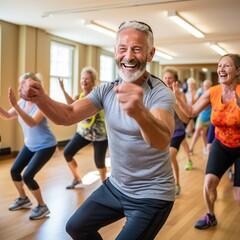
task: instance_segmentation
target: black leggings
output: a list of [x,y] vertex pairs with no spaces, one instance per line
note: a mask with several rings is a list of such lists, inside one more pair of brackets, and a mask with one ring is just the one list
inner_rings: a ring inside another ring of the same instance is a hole
[[94,151],[94,159],[96,167],[100,169],[105,167],[105,159],[106,153],[108,146],[108,142],[107,140],[99,141],[89,141],[82,137],[80,134],[76,133],[75,133],[74,137],[69,142],[64,149],[64,156],[67,162],[70,162],[73,158],[74,156],[79,150],[88,145],[91,143],[93,143]]
[[[11,168],[11,176],[13,181],[19,182],[23,180],[26,185],[28,186],[29,190],[35,190],[39,189],[39,185],[37,183],[34,179],[35,176],[48,161],[52,156],[55,152],[56,146],[51,147],[40,150],[36,152],[34,152],[30,151],[25,145],[23,147],[17,156]],[[24,172],[23,176],[21,176],[21,173],[26,166],[27,166],[26,170]]]

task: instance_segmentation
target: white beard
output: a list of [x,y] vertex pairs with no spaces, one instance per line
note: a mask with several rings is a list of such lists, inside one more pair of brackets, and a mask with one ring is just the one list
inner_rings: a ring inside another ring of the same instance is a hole
[[122,70],[121,68],[117,69],[119,70],[119,75],[121,79],[125,82],[131,83],[137,80],[138,79],[144,74],[145,70],[145,69],[140,70],[140,69],[133,73],[125,74]]

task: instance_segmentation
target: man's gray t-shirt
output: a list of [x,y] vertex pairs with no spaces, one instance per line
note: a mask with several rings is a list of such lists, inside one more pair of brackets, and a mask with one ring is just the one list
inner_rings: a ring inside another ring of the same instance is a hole
[[[150,198],[162,200],[173,201],[175,197],[175,183],[169,157],[169,145],[165,150],[161,151],[155,148],[150,147],[144,140],[141,134],[140,129],[135,120],[127,115],[121,108],[117,99],[116,93],[114,91],[114,86],[122,83],[122,80],[119,79],[114,82],[103,84],[96,87],[87,96],[99,110],[103,108],[105,115],[111,163],[111,170],[110,181],[119,191],[128,196],[134,198]],[[159,79],[153,76],[149,75],[142,85],[144,92],[144,96],[143,101],[146,108],[150,110],[158,108],[164,109],[174,114],[175,97],[170,89]]]

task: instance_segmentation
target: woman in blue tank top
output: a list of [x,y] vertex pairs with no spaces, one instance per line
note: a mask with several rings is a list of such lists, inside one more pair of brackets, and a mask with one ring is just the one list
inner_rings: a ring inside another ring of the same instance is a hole
[[[0,116],[6,120],[18,118],[19,122],[22,127],[24,138],[24,145],[23,147],[17,156],[11,168],[11,176],[14,184],[20,196],[9,206],[9,210],[12,211],[18,210],[30,207],[32,204],[29,198],[28,198],[24,189],[24,182],[37,201],[38,205],[32,211],[29,218],[32,219],[39,219],[44,217],[50,213],[48,208],[44,201],[38,184],[34,178],[36,175],[54,154],[56,148],[57,142],[55,137],[48,125],[47,120],[35,104],[21,99],[17,102],[15,95],[10,87],[8,95],[12,108],[8,110],[0,107]],[[28,73],[21,77],[19,81],[30,78],[40,82],[39,78],[34,74]],[[25,169],[24,174],[20,173]]]

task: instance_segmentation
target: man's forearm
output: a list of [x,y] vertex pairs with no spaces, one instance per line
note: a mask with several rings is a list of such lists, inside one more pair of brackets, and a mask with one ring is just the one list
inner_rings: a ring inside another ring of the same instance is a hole
[[139,125],[141,130],[142,135],[146,143],[150,145],[152,147],[161,150],[165,149],[168,145],[171,139],[174,127],[174,120],[170,113],[166,114],[168,115],[163,114],[164,110],[159,110],[153,111],[153,113],[148,110],[145,110],[140,113],[139,117],[135,119]]
[[71,121],[71,115],[72,107],[69,105],[55,101],[45,94],[44,95],[40,97],[36,103],[39,108],[44,115],[56,124],[61,125],[71,125],[75,123]]

